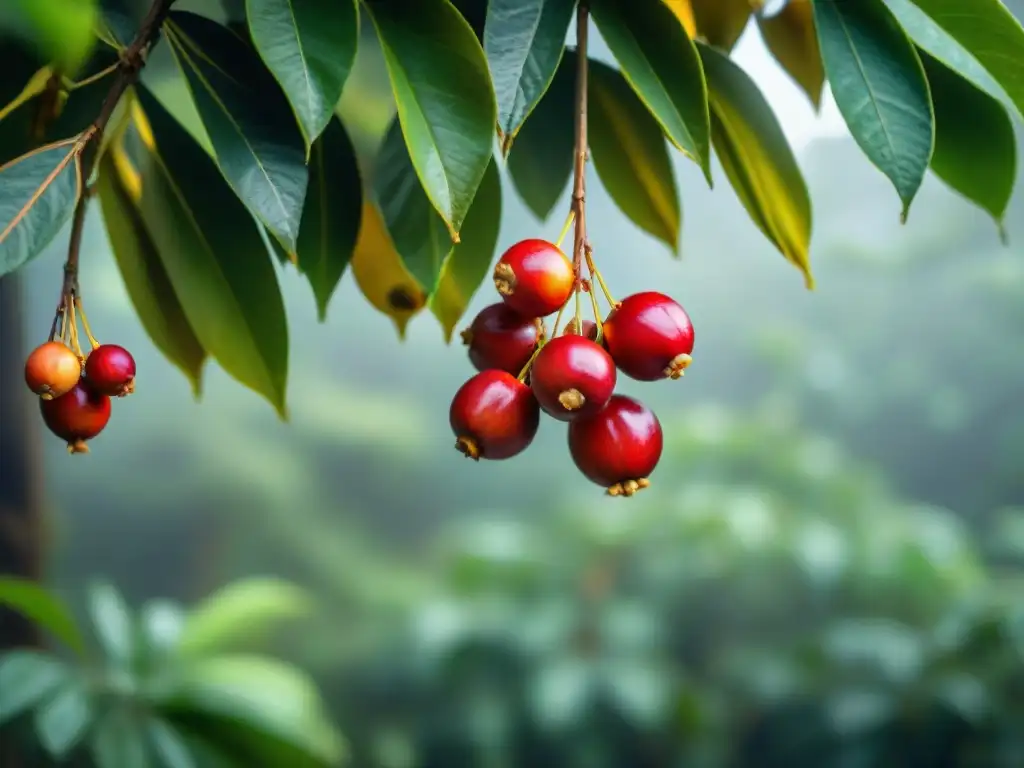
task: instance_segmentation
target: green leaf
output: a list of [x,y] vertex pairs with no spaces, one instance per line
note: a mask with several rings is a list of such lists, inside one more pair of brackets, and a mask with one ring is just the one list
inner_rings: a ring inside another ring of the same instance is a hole
[[173,12],[165,28],[176,61],[185,78],[200,118],[212,144],[218,165],[231,186],[246,205],[289,250],[295,250],[308,180],[303,139],[284,95],[251,47],[231,31],[209,19],[188,12]]
[[136,206],[141,195],[141,180],[131,167],[126,167],[121,174],[115,166],[116,159],[124,156],[108,153],[101,162],[97,179],[97,191],[110,244],[127,292],[143,327],[159,351],[186,375],[197,398],[201,391],[201,377],[206,355],[186,317],[151,237],[143,222]]
[[38,255],[47,246],[70,219],[81,191],[81,181],[78,157],[81,145],[76,138],[38,148],[0,167],[0,276],[14,271]]
[[62,601],[38,584],[29,580],[12,577],[0,577],[0,604],[26,617],[59,639],[77,653],[83,653],[85,647],[81,633],[70,611]]
[[978,61],[1004,90],[1020,112],[1024,116],[1024,29],[1019,21],[1000,0],[912,0],[916,5]]
[[516,189],[535,216],[542,220],[547,219],[569,182],[572,172],[574,149],[573,116],[573,98],[576,58],[574,50],[566,50],[549,88],[520,131],[508,159],[508,169]]
[[99,18],[97,0],[12,0],[5,0],[0,11],[0,27],[12,28],[30,41],[46,59],[56,61],[65,73],[73,74],[87,58],[95,42],[93,28]]
[[269,632],[287,623],[310,616],[313,611],[312,601],[307,593],[294,585],[280,580],[259,578],[241,581],[228,585],[205,600],[188,615],[178,642],[178,653],[192,658],[229,649],[242,642],[251,643],[259,640]]
[[135,651],[134,646],[135,628],[132,615],[121,594],[111,584],[101,582],[90,585],[88,593],[88,606],[96,635],[105,654],[113,663],[121,668],[129,668]]
[[780,65],[806,93],[816,110],[820,108],[825,76],[810,2],[788,2],[779,12],[770,17],[757,16],[759,31],[768,50]]
[[808,289],[814,286],[809,264],[809,250],[812,226],[812,212],[809,194],[796,160],[774,113],[751,78],[727,56],[710,47],[701,45],[699,49],[708,81],[711,107],[713,145],[725,172],[738,197],[759,229],[804,276]]
[[358,6],[354,0],[246,0],[246,15],[254,46],[289,98],[308,148],[329,124],[355,60],[359,34]]
[[90,736],[90,750],[96,768],[147,768],[153,764],[147,742],[144,723],[124,709],[115,709],[106,713],[97,723]]
[[379,150],[374,166],[373,181],[374,193],[392,241],[410,273],[430,294],[435,290],[443,262],[454,247],[445,224],[431,204],[418,179],[397,117],[389,128]]
[[197,768],[197,763],[190,749],[186,739],[166,720],[158,718],[151,718],[147,723],[147,729],[150,743],[162,768]]
[[666,144],[659,126],[619,72],[596,60],[591,60],[588,95],[590,123],[589,142],[594,166],[603,184],[617,205],[637,226],[665,243],[675,251],[678,247],[680,224],[680,207],[677,189]]
[[1017,165],[1017,146],[1011,119],[999,101],[975,87],[972,83],[928,53],[920,51],[921,57],[929,83],[935,112],[936,128],[935,150],[931,160],[931,169],[952,188],[990,213],[1000,228],[1014,190]]
[[166,709],[194,724],[202,719],[213,720],[225,739],[211,741],[225,746],[234,743],[257,755],[256,762],[263,765],[296,765],[283,755],[304,755],[307,759],[302,764],[336,765],[344,753],[343,742],[328,717],[318,693],[309,678],[292,666],[268,658],[253,656],[223,656],[194,662],[184,670],[180,686],[173,697],[165,703]]
[[496,162],[491,161],[463,227],[462,238],[443,264],[437,289],[429,301],[430,310],[441,323],[447,343],[450,343],[454,329],[464,313],[478,287],[489,273],[499,237],[502,206],[501,183]]
[[636,3],[631,0],[592,0],[592,11],[598,28],[619,64],[623,75],[660,125],[668,138],[678,149],[697,163],[710,185],[712,181],[710,167],[710,123],[706,82],[700,59],[692,41],[678,19],[669,8],[660,2]]
[[32,650],[13,650],[0,657],[0,726],[32,708],[69,680],[70,672],[68,666],[61,660],[51,655]]
[[492,78],[498,106],[498,130],[503,154],[507,155],[518,132],[551,83],[562,56],[570,22],[576,4],[575,0],[492,0],[488,3],[484,37],[484,47]]
[[358,236],[362,210],[362,187],[356,153],[348,134],[339,118],[333,118],[313,147],[310,163],[310,187],[307,195],[297,247],[298,266],[311,284],[317,303],[319,319],[324,321],[329,302],[352,256]]
[[467,21],[447,0],[364,0],[378,34],[398,107],[398,116],[415,171],[429,199],[444,220],[455,241],[491,158],[494,126],[498,117],[485,54]]
[[854,4],[814,1],[814,15],[824,66],[837,105],[855,140],[871,161],[891,180],[903,203],[901,218],[905,220],[912,202],[923,181],[933,152],[935,137],[934,117],[927,81],[917,52],[896,20],[880,0],[862,0]]
[[82,681],[74,680],[59,689],[57,693],[35,712],[35,730],[40,743],[49,755],[58,760],[62,759],[79,744],[92,726],[95,715],[92,703],[89,699]]
[[185,622],[184,611],[176,604],[166,600],[154,600],[143,605],[139,615],[138,627],[139,649],[139,667],[148,673],[158,669],[163,665],[168,657],[175,653]]
[[692,9],[698,36],[711,45],[730,52],[745,30],[751,16],[753,4],[752,0],[689,0]]
[[136,109],[125,137],[125,160],[135,167],[142,181],[139,209],[188,320],[203,347],[237,380],[268,399],[284,419],[288,353],[288,340],[286,318],[275,270],[253,219],[226,186],[209,156],[144,87],[137,93],[142,109]]

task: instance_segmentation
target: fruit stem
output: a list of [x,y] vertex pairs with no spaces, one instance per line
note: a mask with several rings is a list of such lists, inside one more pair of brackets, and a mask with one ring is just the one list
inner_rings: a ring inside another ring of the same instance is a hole
[[92,333],[80,298],[76,296],[74,299],[74,306],[76,307],[81,320],[82,325],[92,349],[96,349],[100,345]]
[[[603,326],[601,314],[596,295],[593,286],[594,271],[591,268],[591,287],[589,293],[597,329],[596,343],[600,343],[603,333]],[[579,328],[582,333],[582,327],[580,324]]]
[[616,308],[618,303],[613,297],[609,290],[607,285],[600,271],[594,265],[588,249],[587,259],[588,257],[588,266],[591,271],[592,277],[596,279],[607,301],[612,309]]
[[575,218],[575,210],[571,209],[566,219],[563,227],[556,242],[556,246],[561,250],[562,244],[570,229]]
[[576,317],[578,327],[582,328],[578,296],[583,280],[582,270],[585,245],[587,239],[585,201],[585,170],[588,153],[588,138],[587,134],[588,112],[587,92],[588,88],[588,42],[589,10],[587,0],[580,0],[577,7],[576,24],[577,47],[577,64],[574,99],[574,177],[572,199],[572,208],[575,226],[574,232],[573,265],[575,275]]
[[83,358],[82,352],[79,341],[77,325],[75,302],[71,302],[68,307],[69,316],[68,317],[69,338],[71,348],[80,359]]

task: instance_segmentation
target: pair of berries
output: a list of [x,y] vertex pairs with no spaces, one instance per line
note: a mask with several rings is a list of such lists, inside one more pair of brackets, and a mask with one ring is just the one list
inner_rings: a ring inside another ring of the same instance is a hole
[[111,412],[111,397],[125,396],[133,392],[136,368],[134,359],[128,351],[118,345],[106,344],[96,346],[84,361],[62,341],[49,341],[38,347],[26,358],[25,379],[29,388],[40,397],[41,416],[48,429],[67,443],[69,453],[88,453],[87,442],[101,433],[108,423]]
[[611,495],[630,495],[649,484],[648,478],[660,459],[663,443],[662,427],[654,413],[640,402],[614,393],[618,371],[643,382],[679,377],[689,363],[694,341],[693,327],[683,308],[669,297],[653,292],[638,293],[619,302],[600,326],[596,322],[571,320],[558,336],[545,340],[543,317],[565,307],[577,285],[572,263],[554,244],[530,238],[515,245],[503,254],[494,270],[494,283],[503,300],[482,310],[462,336],[478,374],[465,383],[456,394],[450,407],[450,421],[459,451],[474,459],[504,460],[525,451],[536,435],[541,411],[568,424],[569,451],[577,467],[591,481],[606,487]]

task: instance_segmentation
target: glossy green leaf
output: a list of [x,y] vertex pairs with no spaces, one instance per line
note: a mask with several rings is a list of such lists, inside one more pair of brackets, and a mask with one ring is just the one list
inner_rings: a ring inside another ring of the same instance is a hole
[[491,161],[463,227],[461,242],[455,247],[443,264],[437,289],[430,299],[430,310],[442,325],[446,341],[450,343],[456,325],[462,317],[475,292],[490,272],[500,231],[502,205],[501,182],[496,163]]
[[132,615],[121,594],[110,583],[98,582],[90,585],[88,592],[88,607],[95,634],[106,657],[120,668],[129,668],[135,651],[134,646],[135,627]]
[[246,16],[254,45],[269,69],[281,85],[293,108],[308,146],[322,133],[330,121],[355,60],[359,34],[359,21],[356,0],[245,0]]
[[222,656],[193,662],[184,671],[180,686],[172,698],[165,705],[168,711],[189,717],[193,721],[200,716],[218,720],[217,726],[225,738],[222,744],[240,744],[247,751],[266,750],[258,759],[262,765],[292,765],[296,763],[280,760],[283,755],[303,755],[308,759],[301,764],[336,765],[345,752],[342,740],[330,720],[318,694],[310,679],[293,667],[269,658],[254,656]]
[[0,577],[0,605],[21,614],[47,631],[78,653],[82,653],[85,647],[81,633],[70,611],[62,601],[42,586],[30,580],[13,577]]
[[27,38],[46,59],[57,62],[63,71],[74,74],[87,58],[95,42],[93,28],[99,18],[97,0],[4,0],[0,9],[0,29],[9,28]]
[[470,25],[447,0],[364,0],[377,32],[397,103],[398,115],[414,168],[429,199],[441,215],[455,240],[492,156],[493,131],[498,116],[485,54]]
[[777,13],[770,17],[757,16],[759,30],[766,46],[774,58],[807,95],[816,109],[820,109],[825,77],[810,1],[789,2]]
[[750,0],[688,0],[691,5],[698,37],[713,46],[731,51],[742,35],[750,19],[754,2]]
[[147,730],[150,744],[161,768],[198,768],[198,764],[193,755],[186,740],[180,732],[164,719],[154,718],[147,722]]
[[498,128],[503,154],[507,154],[518,132],[551,83],[562,55],[569,26],[576,4],[575,0],[492,0],[488,3],[484,37],[484,46],[498,104]]
[[304,142],[286,98],[253,49],[243,40],[225,27],[207,18],[186,12],[173,12],[165,28],[176,61],[184,76],[203,125],[211,141],[218,165],[231,186],[246,205],[289,250],[295,249],[309,176],[305,161]]
[[409,151],[403,137],[399,121],[395,118],[386,134],[375,161],[373,183],[374,193],[392,241],[410,273],[429,293],[433,292],[439,278],[442,264],[454,247],[444,222],[432,206],[419,182]]
[[1017,146],[1012,122],[1007,112],[997,100],[977,88],[965,78],[928,53],[920,51],[929,83],[935,112],[936,128],[936,142],[931,164],[932,170],[952,188],[990,213],[1000,227],[1014,190],[1017,165]]
[[259,640],[271,630],[311,615],[313,608],[311,599],[306,592],[294,585],[277,579],[254,578],[232,583],[207,598],[188,615],[178,641],[178,652],[185,656],[196,657],[232,648],[241,643],[251,643]]
[[78,162],[79,144],[74,140],[68,140],[37,149],[0,167],[0,276],[14,271],[35,257],[47,246],[70,219],[81,191],[81,181]]
[[113,709],[102,716],[97,722],[90,736],[89,747],[96,768],[150,768],[155,765],[151,758],[151,752],[148,747],[143,721],[126,709]]
[[36,735],[41,745],[49,755],[58,760],[62,759],[84,739],[94,722],[95,714],[93,703],[88,696],[84,683],[78,680],[73,680],[61,687],[52,697],[36,710],[34,719]]
[[661,128],[619,72],[596,60],[591,60],[588,95],[590,120],[589,143],[594,166],[603,184],[618,207],[639,227],[676,250],[678,246],[680,227],[680,202],[666,143]]
[[548,217],[565,190],[572,173],[574,149],[574,131],[573,98],[576,58],[574,50],[567,50],[546,93],[520,131],[507,162],[508,170],[517,191],[534,215],[543,220]]
[[358,235],[362,210],[362,187],[355,149],[340,119],[334,117],[312,148],[310,163],[310,185],[306,199],[297,247],[298,267],[310,282],[317,302],[319,320],[324,321],[330,299],[352,257]]
[[198,398],[201,391],[201,377],[206,355],[186,317],[151,237],[143,222],[136,206],[141,193],[141,180],[132,168],[125,168],[123,177],[115,166],[116,155],[108,154],[101,162],[97,180],[97,191],[110,245],[129,297],[143,327],[159,351],[186,375],[191,384],[193,392]]
[[68,666],[60,659],[52,655],[30,650],[13,650],[0,656],[0,726],[34,707],[58,688],[68,682],[70,674]]
[[904,220],[928,169],[935,142],[934,118],[927,80],[916,50],[882,0],[862,0],[856,3],[835,3],[814,1],[814,15],[824,66],[837,105],[855,140],[873,164],[891,180],[903,203],[902,216]]
[[708,81],[711,104],[713,145],[720,162],[736,194],[760,230],[803,274],[808,288],[814,288],[809,263],[809,253],[812,225],[812,209],[808,190],[793,153],[773,111],[752,79],[727,56],[710,47],[701,45],[699,49]]
[[141,178],[140,210],[188,321],[203,347],[238,381],[267,398],[284,419],[288,353],[287,323],[275,270],[253,219],[229,189],[209,156],[146,89],[138,90],[140,107],[125,135],[125,151]]
[[1001,0],[911,0],[916,5],[978,61],[1004,90],[1020,112],[1024,116],[1024,28]]
[[597,26],[619,64],[623,75],[663,129],[670,142],[698,164],[711,185],[710,156],[710,122],[706,83],[700,59],[692,41],[674,13],[664,4],[657,2],[640,4],[629,0],[592,0],[592,12]]

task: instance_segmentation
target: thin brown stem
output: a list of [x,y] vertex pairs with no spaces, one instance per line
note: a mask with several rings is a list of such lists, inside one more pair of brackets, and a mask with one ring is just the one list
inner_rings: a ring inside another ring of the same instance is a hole
[[[583,261],[584,249],[587,238],[585,206],[585,170],[588,154],[587,120],[588,62],[587,52],[588,42],[589,8],[586,0],[580,0],[577,7],[576,25],[577,45],[577,63],[574,102],[575,121],[574,128],[574,174],[572,200],[575,227],[574,232],[573,264],[575,275],[575,288],[577,292],[581,289],[583,278]],[[578,326],[581,320],[577,317]]]

